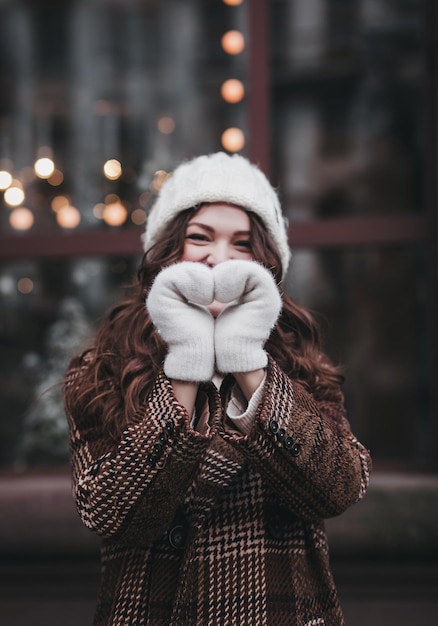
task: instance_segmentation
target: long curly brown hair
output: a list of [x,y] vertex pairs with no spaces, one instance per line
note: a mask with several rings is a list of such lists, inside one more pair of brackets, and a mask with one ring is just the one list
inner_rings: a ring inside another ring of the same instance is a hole
[[[137,280],[129,287],[126,298],[110,310],[95,337],[93,346],[80,355],[79,359],[84,364],[80,395],[76,399],[85,410],[91,408],[105,420],[109,434],[117,439],[150,392],[166,355],[166,346],[155,329],[145,307],[145,298],[154,279],[162,268],[180,260],[183,252],[187,222],[197,209],[190,209],[177,215],[158,242],[144,255],[137,274]],[[344,378],[340,373],[321,352],[319,329],[311,314],[282,290],[282,266],[278,249],[259,218],[254,213],[249,213],[251,226],[250,245],[254,259],[271,271],[282,293],[283,307],[280,317],[265,346],[267,351],[289,377],[296,379],[318,400],[337,400],[340,396],[340,386]]]

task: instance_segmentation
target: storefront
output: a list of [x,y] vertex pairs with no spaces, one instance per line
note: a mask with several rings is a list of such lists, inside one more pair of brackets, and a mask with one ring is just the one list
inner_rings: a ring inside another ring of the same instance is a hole
[[[353,0],[91,0],[0,1],[0,318],[0,466],[4,482],[46,471],[62,475],[68,466],[67,433],[59,386],[69,357],[83,346],[108,306],[116,301],[134,274],[141,253],[140,238],[151,202],[163,176],[183,158],[210,151],[241,152],[259,164],[277,187],[290,225],[291,267],[286,279],[288,292],[318,314],[331,358],[345,365],[347,407],[354,432],[371,449],[376,471],[386,486],[389,476],[433,475],[437,468],[437,224],[436,220],[437,116],[438,107],[437,10],[433,1]],[[436,502],[438,492],[425,490],[426,498]]]

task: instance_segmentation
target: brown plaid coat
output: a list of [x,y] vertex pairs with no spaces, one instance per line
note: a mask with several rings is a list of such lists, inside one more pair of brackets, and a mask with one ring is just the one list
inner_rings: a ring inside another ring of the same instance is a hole
[[224,429],[223,412],[227,381],[222,384],[222,399],[212,383],[204,386],[215,425],[208,437],[191,429],[187,414],[176,400],[169,381],[162,373],[143,407],[137,413],[117,446],[107,438],[97,415],[78,414],[74,400],[80,387],[81,363],[75,359],[67,375],[64,390],[71,437],[74,495],[84,524],[102,536],[102,579],[94,625],[202,626],[338,626],[344,623],[330,570],[323,518],[338,515],[366,493],[371,459],[364,448],[352,434],[342,406],[329,403],[320,405],[298,384],[287,377],[273,361],[269,361],[264,397],[251,432],[244,437]]

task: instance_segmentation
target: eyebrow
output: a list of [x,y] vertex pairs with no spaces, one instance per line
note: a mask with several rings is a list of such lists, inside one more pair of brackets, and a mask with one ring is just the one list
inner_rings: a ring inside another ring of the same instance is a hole
[[[197,226],[202,228],[209,232],[214,233],[215,229],[205,224],[197,222],[190,222],[187,224],[187,228],[190,226]],[[250,235],[252,231],[248,230],[243,230],[239,231],[235,231],[232,235]]]

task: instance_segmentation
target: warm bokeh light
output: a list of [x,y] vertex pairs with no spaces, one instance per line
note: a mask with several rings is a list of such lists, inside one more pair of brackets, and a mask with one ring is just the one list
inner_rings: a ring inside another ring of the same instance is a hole
[[121,177],[122,172],[122,168],[121,163],[115,159],[111,159],[106,161],[103,167],[103,171],[106,178],[110,180],[116,180]]
[[1,170],[0,173],[0,190],[4,190],[8,188],[11,184],[13,179],[11,174],[7,171],[5,170]]
[[61,185],[64,180],[64,175],[59,169],[55,169],[52,175],[47,179],[49,184],[53,186],[57,186]]
[[118,226],[122,225],[126,221],[128,214],[126,207],[119,201],[108,203],[103,210],[102,218],[107,225],[114,226]]
[[242,4],[244,0],[223,0],[223,3],[229,6],[238,6]]
[[5,190],[4,195],[4,199],[6,203],[10,206],[16,207],[23,203],[25,198],[25,194],[22,188],[21,182],[16,179],[13,179],[10,186]]
[[166,179],[172,174],[170,173],[169,173],[164,170],[159,170],[155,172],[151,187],[154,192],[154,193],[158,193]]
[[131,215],[131,220],[134,224],[139,225],[143,225],[146,221],[146,212],[142,209],[138,208],[133,211]]
[[228,79],[222,84],[221,89],[221,93],[222,97],[226,102],[233,103],[237,103],[241,101],[244,97],[245,93],[244,85],[240,80],[236,79]]
[[245,46],[245,42],[243,34],[239,31],[235,30],[230,30],[225,33],[222,37],[221,41],[223,50],[227,53],[232,55],[236,55],[240,53],[244,50]]
[[25,277],[21,278],[17,281],[17,290],[23,294],[27,294],[31,293],[34,287],[34,283],[33,282],[30,278]]
[[222,135],[221,140],[222,145],[227,151],[232,152],[237,152],[243,149],[245,142],[245,138],[243,133],[241,129],[232,127],[224,131]]
[[104,200],[105,204],[108,204],[120,202],[120,199],[118,195],[113,193],[110,193],[109,195],[108,193]]
[[59,225],[63,228],[69,229],[76,228],[81,221],[81,217],[80,213],[77,208],[69,204],[67,204],[59,208],[56,214],[56,220]]
[[150,191],[146,191],[142,193],[141,193],[139,197],[139,204],[144,208],[146,208],[148,205],[152,196],[151,192]]
[[100,220],[103,218],[103,212],[105,208],[105,204],[103,203],[97,203],[93,208],[92,210],[95,217]]
[[160,132],[164,134],[170,134],[174,132],[175,128],[175,122],[173,118],[169,116],[163,116],[158,119],[157,123],[157,127]]
[[51,177],[55,169],[55,165],[52,159],[47,157],[41,157],[35,161],[34,165],[34,169],[37,176],[42,179],[47,179]]
[[23,207],[19,207],[12,210],[9,216],[9,222],[12,228],[16,230],[25,231],[30,229],[34,223],[34,216],[32,212],[27,208]]
[[69,205],[69,199],[65,196],[60,195],[54,197],[51,202],[51,206],[52,210],[56,213],[57,212],[63,207],[67,205]]

